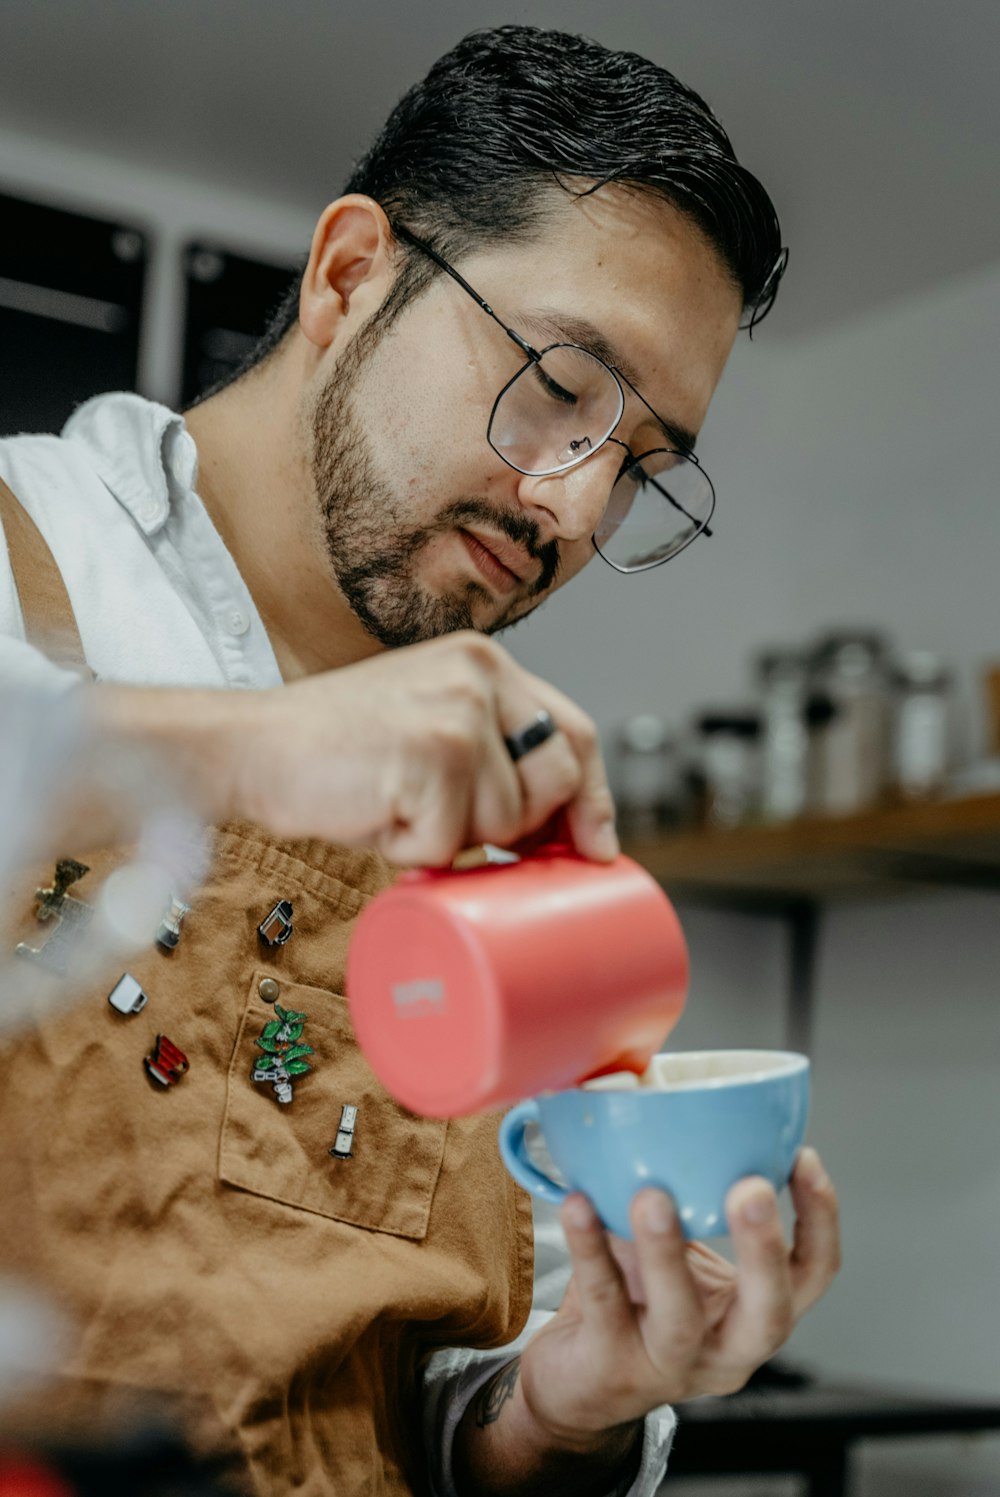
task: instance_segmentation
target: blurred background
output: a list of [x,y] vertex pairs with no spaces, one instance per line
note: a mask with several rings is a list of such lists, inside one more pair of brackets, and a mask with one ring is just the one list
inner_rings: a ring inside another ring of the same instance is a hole
[[[560,601],[507,637],[513,653],[578,699],[598,719],[622,795],[624,826],[680,899],[695,975],[678,1047],[805,1044],[816,1068],[812,1136],[842,1192],[846,1266],[837,1288],[794,1335],[788,1362],[822,1379],[1000,1401],[1000,796],[998,711],[1000,515],[996,445],[1000,334],[999,7],[981,0],[932,7],[907,0],[675,0],[389,3],[350,7],[319,0],[2,0],[0,11],[0,433],[57,428],[77,401],[104,388],[133,388],[173,406],[190,399],[242,356],[306,251],[314,221],[399,95],[468,29],[515,20],[576,30],[660,61],[706,98],[777,204],[792,260],[773,313],[733,355],[698,446],[719,495],[713,534],[658,571],[622,578],[597,560]],[[930,1413],[886,1437],[864,1439],[860,1401],[848,1486],[812,1486],[809,1492],[961,1497],[1000,1492],[1000,1434],[934,1432]],[[735,1468],[726,1479],[676,1475],[665,1490],[716,1497],[804,1490],[795,1476],[739,1474],[740,1437],[725,1435]],[[783,1411],[778,1392],[759,1392],[755,1424]]]

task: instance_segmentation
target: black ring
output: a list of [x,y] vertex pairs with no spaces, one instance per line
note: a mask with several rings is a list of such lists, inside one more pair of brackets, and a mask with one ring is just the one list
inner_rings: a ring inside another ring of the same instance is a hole
[[549,711],[541,710],[526,725],[516,732],[503,738],[511,758],[515,762],[553,736],[558,729]]

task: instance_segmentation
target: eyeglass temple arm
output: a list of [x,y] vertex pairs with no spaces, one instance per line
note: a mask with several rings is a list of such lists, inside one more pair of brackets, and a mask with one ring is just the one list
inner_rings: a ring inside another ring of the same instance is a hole
[[[653,475],[647,473],[646,478],[658,490],[668,503],[696,525],[697,521],[693,516],[689,514],[657,480]],[[622,447],[628,457],[623,461],[621,472],[625,471],[630,465],[641,466],[642,458],[635,458],[627,444],[613,437],[608,437],[608,441],[616,446]],[[713,531],[706,525],[700,533],[711,536]],[[690,453],[690,460],[698,466],[697,459]]]
[[463,289],[487,315],[492,318],[531,361],[538,362],[541,356],[534,348],[513,329],[506,325],[493,309],[449,263],[430,246],[401,225],[393,225],[394,234],[429,257],[441,269],[460,285]]
[[[690,520],[697,526],[698,522],[652,475],[647,475],[647,479],[661,494],[669,504]],[[700,533],[711,538],[713,533],[707,524],[701,528]]]

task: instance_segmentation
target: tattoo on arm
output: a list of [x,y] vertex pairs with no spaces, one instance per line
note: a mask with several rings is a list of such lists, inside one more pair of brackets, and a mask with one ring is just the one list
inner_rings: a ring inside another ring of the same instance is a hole
[[475,1405],[475,1418],[477,1427],[482,1428],[498,1420],[505,1404],[513,1395],[519,1372],[519,1359],[515,1359],[491,1379],[476,1396]]

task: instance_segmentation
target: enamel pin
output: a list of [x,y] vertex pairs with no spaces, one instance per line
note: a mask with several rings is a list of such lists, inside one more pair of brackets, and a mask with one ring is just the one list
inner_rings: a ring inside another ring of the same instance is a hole
[[36,914],[39,922],[55,921],[55,926],[49,938],[37,949],[22,942],[17,945],[15,954],[35,961],[60,975],[65,975],[71,965],[74,943],[84,932],[92,916],[91,906],[70,896],[66,891],[89,871],[88,865],[67,857],[57,862],[52,887],[36,889],[35,897],[38,902]]
[[341,1117],[335,1142],[328,1152],[336,1158],[347,1159],[352,1157],[354,1138],[358,1109],[356,1105],[346,1104],[342,1107]]
[[130,973],[124,973],[109,995],[109,1004],[119,1012],[128,1015],[135,1014],[141,1011],[148,1001],[148,996]]
[[144,1058],[144,1064],[148,1074],[154,1080],[165,1087],[176,1084],[189,1069],[189,1063],[186,1056],[165,1035],[159,1034],[152,1053]]
[[278,1103],[288,1104],[292,1101],[294,1079],[312,1069],[305,1057],[314,1053],[313,1047],[299,1041],[307,1016],[303,1013],[284,1009],[276,1002],[273,1009],[277,1017],[266,1024],[255,1044],[265,1052],[251,1072],[252,1081],[272,1083]]
[[261,939],[267,946],[282,946],[289,940],[293,932],[293,906],[290,900],[280,900],[260,924],[257,930]]
[[160,923],[156,938],[158,944],[166,950],[171,951],[176,948],[179,943],[181,933],[180,926],[185,916],[190,910],[190,906],[175,895],[172,899],[170,906]]

